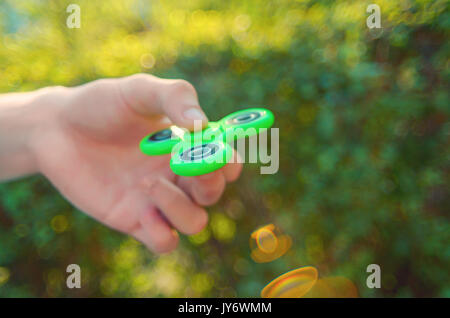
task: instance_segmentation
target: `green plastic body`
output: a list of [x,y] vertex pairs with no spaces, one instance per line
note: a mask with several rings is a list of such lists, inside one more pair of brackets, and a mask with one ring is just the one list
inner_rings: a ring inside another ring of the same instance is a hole
[[175,174],[182,176],[196,176],[206,174],[219,169],[228,163],[232,157],[233,153],[233,149],[228,143],[237,139],[255,135],[259,133],[261,129],[267,129],[271,127],[274,121],[274,116],[271,111],[263,108],[251,108],[244,110],[238,111],[226,116],[217,122],[209,122],[208,126],[201,131],[191,132],[176,126],[172,126],[166,129],[152,133],[143,138],[140,143],[140,148],[143,153],[150,156],[157,155],[162,155],[172,153],[172,157],[170,161],[170,167]]

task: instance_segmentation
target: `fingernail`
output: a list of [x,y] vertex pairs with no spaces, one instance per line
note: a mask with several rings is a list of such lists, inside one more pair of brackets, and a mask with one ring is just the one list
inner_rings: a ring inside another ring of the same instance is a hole
[[185,111],[184,112],[184,117],[191,120],[197,120],[206,121],[207,119],[206,117],[199,109],[195,108],[191,108]]

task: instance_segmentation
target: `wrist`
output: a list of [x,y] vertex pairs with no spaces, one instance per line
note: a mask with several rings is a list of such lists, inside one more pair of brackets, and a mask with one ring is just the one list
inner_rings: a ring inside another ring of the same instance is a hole
[[53,129],[57,126],[58,110],[58,106],[56,100],[61,99],[62,91],[67,89],[56,87],[49,87],[34,92],[0,95],[0,180],[5,179],[12,179],[39,172],[36,143],[44,146],[44,141],[48,131]]

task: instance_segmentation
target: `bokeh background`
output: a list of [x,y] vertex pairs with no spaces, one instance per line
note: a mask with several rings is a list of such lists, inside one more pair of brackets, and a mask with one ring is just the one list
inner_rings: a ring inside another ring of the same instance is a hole
[[[170,78],[183,78],[193,83],[198,91],[201,104],[212,121],[236,110],[252,106],[265,106],[274,111],[280,132],[280,171],[274,175],[259,175],[259,165],[246,165],[241,179],[229,187],[219,203],[210,208],[210,225],[198,235],[183,237],[176,252],[160,257],[150,254],[141,244],[98,223],[74,208],[42,177],[36,176],[0,185],[0,297],[259,297],[261,289],[278,275],[301,266],[315,266],[321,277],[345,277],[355,285],[360,297],[449,297],[450,241],[449,210],[449,38],[450,18],[448,1],[402,0],[351,1],[237,0],[218,1],[128,0],[100,1],[76,0],[1,0],[0,8],[0,92],[27,91],[50,85],[74,86],[103,77],[115,77],[144,72]],[[264,224],[273,224],[291,239],[291,247],[286,253],[270,262],[258,263],[251,256],[251,233]],[[82,288],[74,291],[66,287],[66,266],[73,262],[82,267]],[[379,263],[382,273],[382,289],[366,288],[366,266]],[[81,29],[66,28],[66,8],[71,2],[81,6]],[[372,2],[381,7],[381,29],[368,29],[366,8]]]

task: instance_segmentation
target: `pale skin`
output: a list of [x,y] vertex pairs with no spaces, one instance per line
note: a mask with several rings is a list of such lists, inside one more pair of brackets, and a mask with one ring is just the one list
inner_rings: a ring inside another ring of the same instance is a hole
[[216,203],[222,194],[227,183],[237,179],[243,166],[238,163],[230,163],[221,169],[203,176],[193,177],[178,177],[169,168],[170,155],[149,157],[141,153],[138,146],[140,139],[152,131],[160,130],[174,124],[192,130],[194,126],[194,120],[201,120],[204,126],[208,121],[200,106],[194,86],[183,80],[170,80],[144,74],[137,74],[132,76],[115,79],[102,79],[77,87],[50,87],[27,93],[16,93],[0,95],[0,181],[9,180],[40,172],[77,208],[110,227],[133,236],[155,253],[166,253],[175,249],[178,242],[178,232],[189,235],[197,233],[205,227],[208,221],[208,215],[204,207]]

